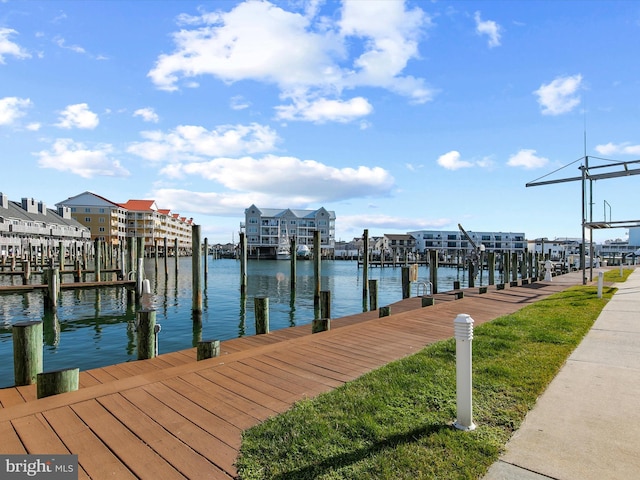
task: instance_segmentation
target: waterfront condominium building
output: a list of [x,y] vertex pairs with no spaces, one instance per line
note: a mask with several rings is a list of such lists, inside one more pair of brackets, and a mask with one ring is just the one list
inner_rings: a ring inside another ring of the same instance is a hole
[[73,218],[90,229],[92,240],[99,239],[109,244],[116,245],[124,245],[126,237],[137,238],[144,238],[145,251],[152,252],[157,245],[163,248],[166,237],[171,252],[175,246],[175,241],[178,240],[178,249],[182,251],[191,249],[192,227],[194,221],[165,209],[159,209],[154,200],[129,200],[125,203],[114,202],[94,193],[87,191],[58,203],[57,205],[68,207]]
[[122,245],[126,236],[125,226],[126,212],[120,205],[94,193],[87,191],[56,204],[59,207],[66,207],[70,209],[71,215],[74,219],[89,229],[91,233],[91,239],[94,240],[98,239],[110,245]]
[[43,202],[37,202],[32,198],[22,198],[20,202],[12,201],[5,195],[0,192],[0,253],[2,257],[12,256],[35,255],[53,251],[61,244],[66,248],[83,245],[90,242],[90,231],[72,217],[69,208],[59,207],[55,210],[47,208]]
[[251,255],[257,254],[266,257],[275,256],[277,248],[282,239],[289,239],[294,237],[298,246],[305,245],[312,249],[314,231],[320,230],[321,249],[326,253],[332,253],[335,246],[335,224],[336,216],[334,211],[329,211],[322,207],[314,210],[259,208],[252,204],[245,212],[245,220],[244,225],[248,250]]
[[[416,239],[416,249],[418,253],[425,253],[430,250],[437,250],[442,258],[455,256],[459,252],[472,252],[473,246],[467,237],[460,230],[452,231],[428,230],[408,232]],[[480,232],[466,231],[471,240],[478,248],[483,245],[486,252],[524,252],[527,247],[527,242],[525,238],[525,234],[520,232]]]

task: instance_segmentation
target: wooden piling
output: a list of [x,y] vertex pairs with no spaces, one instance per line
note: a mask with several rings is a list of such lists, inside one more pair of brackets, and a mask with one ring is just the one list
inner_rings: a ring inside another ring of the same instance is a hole
[[16,323],[12,327],[14,361],[14,377],[16,386],[28,385],[36,383],[37,379],[37,374],[42,372],[43,368],[43,325],[42,321],[29,321]]
[[254,304],[255,326],[256,334],[269,334],[269,297],[254,297]]
[[176,279],[178,278],[179,264],[179,239],[175,237],[174,244],[174,251],[175,265],[175,269]]
[[438,254],[437,250],[429,250],[429,258],[430,279],[432,291],[431,293],[434,294],[438,293],[437,277],[438,263]]
[[59,394],[78,390],[79,382],[79,368],[71,368],[65,369],[44,372],[37,375],[37,399]]
[[241,296],[246,295],[247,285],[247,243],[246,236],[244,232],[240,232],[240,290]]
[[321,245],[320,230],[314,230],[313,235],[313,250],[314,272],[314,312],[316,313],[315,318],[318,318],[321,286]]
[[165,277],[168,277],[168,238],[164,236],[164,249],[163,253]]
[[[363,303],[365,308],[368,297],[368,277],[369,255],[369,234],[368,229],[365,229],[363,233]],[[380,265],[384,264],[384,260],[383,258]]]
[[47,288],[44,292],[44,307],[47,309],[56,309],[60,290],[60,278],[59,269],[55,268],[51,268],[45,271],[45,276]]
[[406,299],[410,297],[410,266],[401,266],[402,288],[402,299]]
[[193,225],[192,228],[192,312],[203,312],[202,270],[201,232],[201,225]]
[[488,261],[488,281],[489,285],[494,285],[495,283],[495,252],[488,252],[487,258],[488,257],[487,263]]
[[199,361],[216,357],[220,355],[220,340],[203,340],[197,343],[197,361]]
[[368,280],[369,286],[369,311],[373,311],[378,309],[378,280],[374,279]]
[[156,311],[152,309],[146,310],[142,309],[137,312],[137,360],[150,359],[155,357],[155,339]]
[[144,237],[137,237],[136,240],[136,301],[138,304],[142,296],[143,291],[144,269]]
[[294,235],[290,240],[290,250],[291,254],[290,265],[290,286],[291,292],[295,295],[296,288],[297,266],[297,250],[296,239]]
[[321,318],[331,318],[331,291],[320,291],[320,314]]
[[58,264],[60,271],[64,271],[65,261],[65,249],[64,245],[62,241],[61,240],[58,244]]
[[424,307],[431,306],[435,304],[435,300],[434,297],[430,297],[424,296],[423,298],[422,296],[422,300],[421,304],[423,308]]
[[95,276],[95,282],[101,282],[101,257],[100,240],[95,238],[94,266]]
[[319,318],[321,319],[316,319],[312,320],[312,334],[318,333],[331,330],[330,329],[330,322],[331,322],[329,318]]
[[203,258],[203,269],[205,281],[206,281],[208,274],[208,252],[209,254],[208,238],[205,237],[204,239],[203,254],[202,252]]
[[28,261],[24,261],[23,264],[23,274],[22,278],[23,282],[23,285],[28,285],[30,280],[31,274],[31,263]]

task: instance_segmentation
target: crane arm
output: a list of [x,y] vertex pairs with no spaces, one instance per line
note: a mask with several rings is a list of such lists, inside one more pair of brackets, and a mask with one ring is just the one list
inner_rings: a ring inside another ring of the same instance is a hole
[[477,246],[476,245],[468,234],[462,226],[461,224],[458,224],[458,227],[470,243],[475,250],[477,250]]

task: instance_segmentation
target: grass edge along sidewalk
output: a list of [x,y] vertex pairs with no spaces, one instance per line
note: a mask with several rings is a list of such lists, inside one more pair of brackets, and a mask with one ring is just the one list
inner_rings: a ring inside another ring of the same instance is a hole
[[[451,339],[433,344],[413,355],[389,364],[316,398],[298,402],[288,411],[244,432],[237,464],[239,475],[243,480],[264,479],[476,479],[482,477],[499,456],[513,432],[519,428],[527,413],[589,330],[615,289],[605,286],[602,299],[597,298],[597,285],[573,287],[474,329],[473,350],[473,401],[475,432],[460,432],[452,426],[456,413],[455,340]],[[621,278],[617,269],[605,273],[605,282],[623,282],[632,270],[625,270]]]

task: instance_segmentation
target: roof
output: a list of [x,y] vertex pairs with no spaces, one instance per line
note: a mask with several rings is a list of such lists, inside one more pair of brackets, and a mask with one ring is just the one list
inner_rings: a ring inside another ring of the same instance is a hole
[[306,218],[314,219],[319,212],[327,212],[330,219],[336,219],[335,211],[329,211],[321,207],[315,210],[305,209],[288,209],[266,208],[259,208],[253,205],[245,210],[245,214],[251,208],[255,208],[261,215],[263,217],[279,218],[287,216],[287,217]]
[[5,209],[0,206],[0,216],[7,218],[16,219],[27,222],[37,222],[49,225],[54,224],[66,226],[88,231],[89,229],[73,218],[64,218],[57,213],[56,210],[46,208],[46,215],[38,212],[28,212],[22,208],[22,203],[9,200],[7,203],[7,208]]
[[156,203],[155,205],[155,200],[137,200],[131,199],[124,203],[120,204],[121,207],[131,211],[152,211],[157,212],[158,210]]
[[385,237],[390,240],[405,240],[416,239],[412,236],[414,235],[406,234],[384,234],[384,238]]

